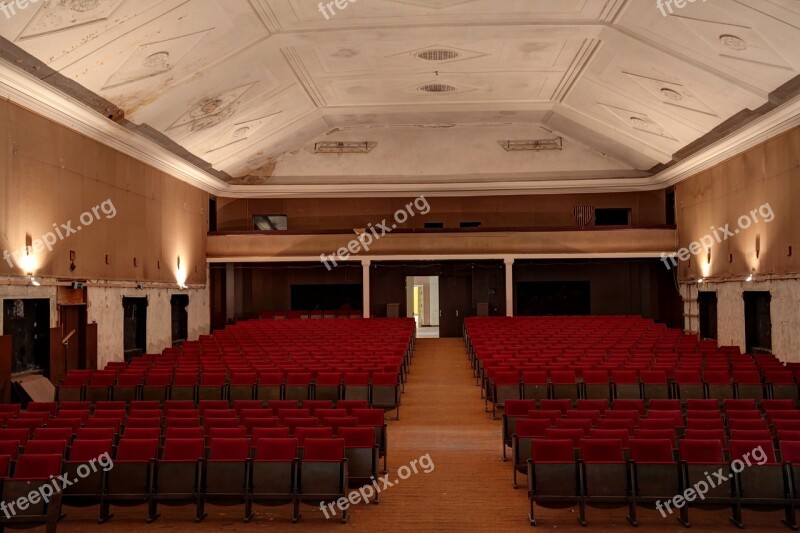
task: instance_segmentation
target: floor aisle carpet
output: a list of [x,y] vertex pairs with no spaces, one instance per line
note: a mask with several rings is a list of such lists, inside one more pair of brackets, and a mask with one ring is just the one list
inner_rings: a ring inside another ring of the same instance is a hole
[[[420,471],[383,492],[380,505],[358,505],[352,508],[349,524],[344,525],[335,519],[326,520],[319,508],[302,505],[303,518],[299,524],[292,524],[290,507],[256,507],[257,516],[249,525],[241,522],[241,506],[228,507],[208,506],[208,518],[201,524],[192,523],[193,507],[160,507],[161,519],[151,525],[142,523],[146,508],[114,508],[114,519],[102,526],[96,526],[96,507],[85,509],[64,509],[68,516],[59,526],[59,531],[68,532],[113,530],[138,531],[270,531],[299,533],[309,531],[387,531],[498,532],[532,532],[548,530],[606,532],[624,530],[636,531],[626,522],[626,508],[603,510],[588,508],[589,528],[582,528],[577,524],[577,509],[537,510],[539,526],[531,529],[527,521],[527,497],[525,488],[513,489],[511,483],[511,463],[501,461],[500,422],[484,412],[479,389],[475,383],[462,339],[418,339],[411,369],[403,397],[399,421],[389,420],[389,481],[397,480],[397,469],[428,453],[435,467],[428,475]],[[693,529],[704,531],[738,531],[728,522],[729,510],[692,512]],[[639,510],[640,532],[687,531],[671,517],[663,518],[656,510]],[[754,531],[789,531],[780,524],[781,513],[746,513],[747,528]]]

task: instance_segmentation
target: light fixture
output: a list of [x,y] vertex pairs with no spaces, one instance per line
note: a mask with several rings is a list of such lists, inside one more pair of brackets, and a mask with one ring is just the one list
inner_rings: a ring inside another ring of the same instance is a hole
[[185,284],[187,277],[186,269],[181,265],[181,259],[179,255],[177,258],[177,264],[176,279],[179,289],[186,289],[189,287]]
[[562,137],[558,137],[553,139],[521,140],[512,140],[500,141],[499,143],[507,152],[518,151],[537,151],[558,150],[562,150]]
[[30,285],[35,287],[39,287],[41,285],[39,281],[34,276],[30,276]]
[[746,282],[750,282],[754,281],[754,277],[755,272],[753,271],[745,280]]
[[701,278],[697,280],[697,283],[700,284],[704,284],[705,282],[705,278]]

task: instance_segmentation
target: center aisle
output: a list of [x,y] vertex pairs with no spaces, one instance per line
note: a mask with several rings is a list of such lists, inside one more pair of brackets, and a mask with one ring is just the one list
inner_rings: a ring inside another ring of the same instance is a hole
[[398,468],[428,453],[436,468],[429,474],[419,473],[387,490],[378,512],[353,510],[353,525],[357,530],[399,526],[404,530],[439,531],[531,531],[526,520],[527,498],[525,489],[512,490],[510,464],[501,462],[500,423],[484,413],[463,341],[459,339],[418,339],[411,371],[402,400],[401,421],[389,421],[389,455],[391,480],[395,480]]

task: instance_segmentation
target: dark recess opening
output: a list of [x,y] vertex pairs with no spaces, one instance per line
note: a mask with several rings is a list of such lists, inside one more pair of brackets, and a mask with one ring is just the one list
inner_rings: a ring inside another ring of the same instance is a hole
[[184,294],[176,294],[171,296],[171,315],[172,337],[172,346],[178,346],[188,339],[188,313],[187,308],[189,304],[189,296]]
[[748,291],[743,293],[744,304],[745,308],[745,323],[746,349],[748,353],[765,352],[771,352],[771,313],[770,309],[771,293],[764,291]]
[[50,313],[49,299],[5,299],[3,303],[3,335],[11,335],[12,341],[12,373],[33,372],[40,372],[47,377],[50,373],[50,362],[49,343],[50,323],[49,319]]
[[566,316],[591,315],[590,282],[586,281],[562,281],[560,282],[517,282],[516,287],[516,316]]
[[481,227],[481,222],[461,222],[460,224],[460,228],[477,228]]
[[675,190],[668,190],[665,195],[665,204],[666,202],[665,211],[665,223],[668,225],[676,225],[675,198]]
[[703,339],[717,339],[717,292],[699,292],[698,297],[700,336]]
[[440,222],[427,222],[425,223],[424,224],[424,229],[443,229],[444,227],[444,223]]
[[307,310],[337,310],[342,309],[361,310],[363,305],[363,288],[361,284],[315,284],[311,285],[291,285],[291,309],[300,311]]
[[213,232],[217,231],[217,203],[216,198],[210,197],[209,200],[209,227],[208,231]]
[[595,224],[598,226],[626,226],[630,225],[631,209],[627,208],[599,208],[595,210]]
[[147,311],[148,302],[146,298],[139,298],[123,297],[124,323],[124,357],[126,362],[130,362],[133,358],[142,354],[146,353],[146,333]]

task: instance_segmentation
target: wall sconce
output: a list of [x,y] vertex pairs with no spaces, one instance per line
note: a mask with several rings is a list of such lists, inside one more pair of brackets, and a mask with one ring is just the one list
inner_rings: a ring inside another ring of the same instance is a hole
[[76,253],[74,250],[70,250],[69,254],[70,266],[70,271],[74,272],[76,268],[75,261]]
[[758,259],[760,255],[760,250],[761,238],[760,234],[757,234],[755,240],[755,248],[756,258]]
[[712,253],[711,248],[709,248],[707,252],[707,264],[711,265]]
[[751,273],[745,280],[746,282],[750,282],[754,281],[755,277],[755,269],[753,269]]

